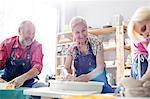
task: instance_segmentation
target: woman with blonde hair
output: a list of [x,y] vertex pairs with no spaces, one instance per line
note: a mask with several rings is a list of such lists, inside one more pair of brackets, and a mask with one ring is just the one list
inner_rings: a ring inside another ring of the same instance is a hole
[[[88,36],[88,30],[86,21],[82,17],[76,16],[78,17],[75,17],[71,20],[70,25],[72,30],[74,41],[75,45],[74,43],[68,50],[65,65],[65,67],[68,73],[68,76],[65,78],[68,80],[79,81],[84,82],[91,81],[95,81],[104,82],[102,93],[110,93],[114,92],[110,85],[109,85],[107,80],[105,66],[104,61],[103,48],[102,41],[97,39],[96,37]],[[72,76],[73,72],[72,67],[72,62],[73,62],[75,70],[75,76]]]
[[149,59],[148,57],[150,53],[150,35],[150,6],[141,7],[136,10],[131,19],[128,26],[128,34],[130,38],[131,42],[131,47],[132,63],[131,76],[136,79],[141,80],[145,80],[150,79],[150,72]]

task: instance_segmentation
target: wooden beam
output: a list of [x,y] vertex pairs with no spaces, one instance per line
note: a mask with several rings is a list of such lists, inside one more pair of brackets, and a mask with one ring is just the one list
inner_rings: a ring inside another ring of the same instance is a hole
[[117,72],[117,85],[121,84],[120,83],[120,81],[123,76],[125,67],[124,68],[125,63],[124,54],[125,56],[124,42],[124,30],[123,26],[117,26],[116,29],[116,46],[117,44],[116,49],[116,58],[117,62],[116,60]]
[[[93,28],[89,29],[88,32],[90,34],[98,36],[99,35],[104,35],[112,33],[115,33],[116,31],[116,27],[111,27],[107,28],[96,28],[98,29]],[[71,35],[73,33],[70,31],[68,32],[62,32],[57,34],[58,36],[61,35]]]
[[116,31],[116,27],[108,27],[110,28],[105,28],[93,29],[89,29],[88,31],[89,33],[97,36],[100,35],[104,35],[112,33],[115,33]]

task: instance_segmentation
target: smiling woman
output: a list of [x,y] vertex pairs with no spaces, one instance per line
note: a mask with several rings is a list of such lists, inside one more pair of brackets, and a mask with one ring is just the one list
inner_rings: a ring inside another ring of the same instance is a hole
[[42,81],[45,81],[45,76],[48,74],[54,74],[55,70],[55,47],[56,37],[57,21],[57,8],[50,5],[50,3],[46,3],[49,1],[47,0],[43,0],[45,1],[40,0],[36,1],[37,0],[12,0],[14,1],[6,0],[0,0],[0,13],[2,13],[2,15],[0,17],[1,18],[0,21],[4,24],[0,24],[0,33],[0,42],[1,42],[6,38],[17,34],[19,32],[17,31],[16,31],[21,21],[26,20],[30,20],[35,24],[36,28],[36,33],[35,38],[42,43],[44,56],[43,63],[43,69],[41,74],[40,77]]

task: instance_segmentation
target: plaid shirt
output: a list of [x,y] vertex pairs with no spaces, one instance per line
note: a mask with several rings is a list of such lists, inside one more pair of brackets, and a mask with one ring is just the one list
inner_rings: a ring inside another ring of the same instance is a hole
[[[103,46],[102,39],[99,38],[95,36],[89,35],[91,36],[89,36],[87,41],[88,42],[89,42],[88,46],[88,51],[89,49],[89,45],[90,44],[92,49],[94,55],[96,56],[97,52],[103,50]],[[77,51],[74,49],[78,46],[75,44],[74,44],[70,46],[67,51],[67,55],[70,55],[74,57],[72,58],[75,58],[77,54]]]
[[[9,58],[11,53],[12,48],[15,48],[14,56],[15,58],[19,58],[26,59],[26,55],[27,53],[26,48],[23,49],[20,45],[19,41],[19,37],[18,36],[14,36],[14,37],[9,38],[4,41],[0,44],[0,67],[4,67],[6,62],[7,58]],[[31,60],[30,60],[32,67],[34,67],[38,69],[39,71],[40,72],[41,72],[43,65],[43,56],[42,49],[42,45],[36,41],[32,41],[34,42],[31,44],[30,50]]]

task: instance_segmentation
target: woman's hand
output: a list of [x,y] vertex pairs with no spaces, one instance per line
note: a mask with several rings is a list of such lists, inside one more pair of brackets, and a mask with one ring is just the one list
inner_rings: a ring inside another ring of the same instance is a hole
[[74,81],[75,78],[76,77],[70,74],[68,74],[65,78],[64,80],[73,81]]
[[74,79],[76,81],[84,82],[88,82],[89,80],[89,76],[85,74],[83,74],[79,76]]
[[139,80],[144,81],[150,80],[150,78],[145,75],[143,75],[143,77]]
[[10,81],[9,84],[13,84],[15,87],[16,88],[20,87],[21,86],[22,86],[25,81],[25,80],[22,76],[18,76],[20,77],[17,77]]
[[84,74],[80,75],[81,76],[76,77],[70,74],[68,74],[65,79],[65,80],[72,81],[87,82],[89,81],[89,79],[88,75]]

